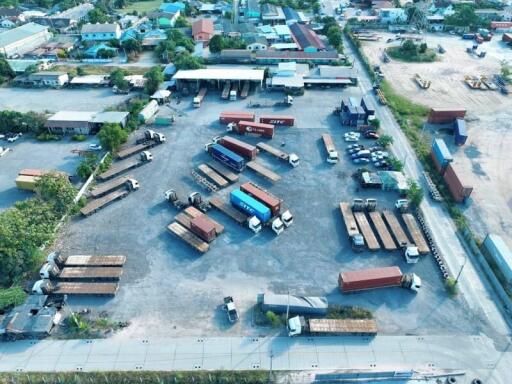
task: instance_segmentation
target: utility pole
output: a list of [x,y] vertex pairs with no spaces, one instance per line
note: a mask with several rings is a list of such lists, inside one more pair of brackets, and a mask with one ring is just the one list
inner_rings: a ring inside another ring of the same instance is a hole
[[467,262],[467,255],[468,254],[464,253],[464,261],[459,271],[455,280],[455,284],[457,284],[460,277],[465,266]]

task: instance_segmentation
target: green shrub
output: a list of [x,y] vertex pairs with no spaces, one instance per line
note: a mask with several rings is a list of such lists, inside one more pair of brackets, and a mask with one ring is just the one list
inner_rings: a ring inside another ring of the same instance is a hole
[[265,315],[269,323],[274,327],[279,327],[283,325],[283,323],[282,319],[278,315],[271,311],[267,311]]
[[27,295],[20,286],[16,286],[10,288],[4,289],[0,289],[0,310],[5,310],[11,307],[19,305],[25,301]]
[[62,137],[61,136],[49,133],[42,133],[38,135],[37,135],[36,139],[39,141],[57,141],[61,140]]
[[358,307],[350,306],[330,305],[328,309],[327,318],[332,319],[372,319],[373,315],[371,311],[364,308]]
[[79,142],[82,142],[87,140],[87,136],[82,134],[77,134],[79,135],[73,135],[71,138],[71,140]]
[[445,286],[446,290],[451,297],[453,297],[457,295],[458,293],[457,281],[452,277],[448,277],[445,281]]

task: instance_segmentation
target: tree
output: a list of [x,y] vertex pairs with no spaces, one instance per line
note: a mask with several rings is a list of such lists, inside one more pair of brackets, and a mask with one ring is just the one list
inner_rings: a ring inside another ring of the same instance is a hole
[[121,43],[121,47],[125,49],[128,53],[133,52],[139,53],[142,49],[141,43],[136,39],[129,39],[127,40],[126,40]]
[[116,57],[116,51],[112,49],[99,49],[97,53],[97,57],[104,59],[106,59],[113,58],[115,55]]
[[12,69],[9,64],[4,58],[0,58],[0,85],[5,79],[9,80],[15,77],[15,73]]
[[186,18],[182,16],[180,16],[176,19],[175,26],[177,28],[184,28],[189,26],[190,25]]
[[223,48],[223,37],[220,35],[214,35],[210,40],[209,45],[209,49],[211,53],[219,53]]
[[36,65],[32,64],[27,67],[24,72],[25,75],[29,75],[38,71],[38,69]]
[[88,178],[94,171],[95,168],[98,161],[98,157],[94,154],[90,154],[85,157],[85,159],[81,162],[77,168],[76,172],[79,177],[84,180]]
[[50,173],[40,177],[36,183],[36,189],[41,199],[50,204],[55,212],[59,215],[65,215],[73,205],[76,192],[75,188],[72,186],[67,177],[54,173]]
[[512,67],[507,60],[502,60],[500,63],[500,73],[506,82],[510,82],[511,79],[510,78],[512,74]]
[[89,10],[88,16],[89,22],[94,24],[97,23],[106,23],[110,21],[109,17],[104,11],[99,8],[95,8],[90,11]]
[[45,130],[46,117],[42,114],[31,112],[23,113],[9,110],[0,111],[0,133],[17,132],[28,133],[26,132],[40,133]]
[[377,118],[373,118],[375,119],[370,120],[370,125],[374,128],[378,130],[380,128],[381,124],[380,120]]
[[118,124],[112,123],[105,123],[102,127],[98,133],[98,137],[102,146],[107,149],[111,151],[116,151],[122,144],[126,142],[128,137],[128,133]]
[[174,63],[175,65],[178,70],[193,69],[199,69],[203,67],[203,62],[201,58],[196,57],[192,56],[188,53],[182,53],[175,58]]
[[385,148],[386,148],[393,144],[394,140],[394,139],[392,136],[385,134],[381,136],[380,136],[378,140],[377,141],[378,144]]
[[425,43],[421,43],[419,47],[419,53],[425,53],[427,50],[427,44]]
[[116,86],[119,90],[124,91],[129,89],[130,85],[129,81],[125,80],[124,77],[128,75],[127,71],[121,68],[115,68],[110,74],[110,81],[113,86]]
[[407,197],[410,203],[413,207],[419,207],[423,199],[423,190],[414,180],[410,179],[408,179],[408,184]]
[[328,40],[331,45],[335,48],[337,48],[341,45],[342,41],[342,35],[339,27],[333,25],[328,29],[327,34]]
[[417,51],[417,48],[415,44],[412,40],[408,39],[402,44],[401,49],[403,53],[413,56],[416,55]]
[[403,162],[396,158],[396,157],[393,156],[388,159],[388,162],[391,167],[394,171],[400,172],[403,170],[404,166]]
[[149,71],[145,73],[144,77],[146,78],[146,82],[144,88],[146,93],[150,95],[157,91],[159,87],[159,86],[164,80],[164,76],[162,71],[161,68],[157,67],[152,67]]
[[451,15],[445,17],[445,25],[461,26],[466,27],[474,27],[481,23],[481,21],[478,15],[476,15],[474,6],[469,4],[463,4],[456,8],[455,12]]
[[76,69],[77,75],[80,76],[85,76],[87,73],[85,69],[83,67],[79,66]]

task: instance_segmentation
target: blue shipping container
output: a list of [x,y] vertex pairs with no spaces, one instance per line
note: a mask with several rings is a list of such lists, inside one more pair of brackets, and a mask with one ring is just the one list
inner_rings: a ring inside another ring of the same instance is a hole
[[468,137],[465,120],[461,119],[456,119],[454,123],[454,138],[455,144],[460,146],[465,144]]
[[453,161],[453,158],[449,150],[444,141],[445,140],[439,139],[434,139],[432,145],[432,149],[435,157],[441,167],[445,167],[449,164],[448,163]]
[[512,285],[512,253],[505,242],[500,236],[493,234],[489,234],[485,239],[482,245],[484,249],[488,254],[494,261],[507,281]]
[[233,205],[239,208],[248,214],[256,216],[261,222],[265,223],[271,219],[271,213],[270,209],[252,197],[243,192],[239,189],[234,189],[230,194],[230,200]]
[[467,33],[469,34],[463,34],[462,38],[465,40],[473,40],[475,38],[475,34]]
[[245,167],[246,163],[244,158],[224,147],[218,144],[215,144],[210,147],[210,152],[212,157],[226,165],[231,168],[239,172],[243,171]]

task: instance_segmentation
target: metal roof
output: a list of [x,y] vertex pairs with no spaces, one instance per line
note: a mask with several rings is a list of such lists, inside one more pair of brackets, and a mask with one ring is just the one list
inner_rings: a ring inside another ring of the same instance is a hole
[[116,23],[108,23],[100,24],[102,23],[93,24],[89,23],[82,26],[81,33],[113,33],[117,31],[120,26]]
[[47,31],[48,27],[44,26],[34,23],[29,23],[19,27],[0,33],[0,47],[4,47],[19,41],[23,40],[32,36],[32,35]]
[[238,80],[263,81],[264,74],[263,70],[244,69],[224,68],[207,68],[209,69],[186,70],[179,70],[173,77],[173,79],[180,80]]
[[124,121],[126,119],[129,114],[129,112],[112,111],[106,111],[108,112],[103,112],[95,113],[95,114],[90,121],[90,122],[95,123],[120,123]]
[[316,33],[308,27],[302,24],[295,23],[295,24],[290,25],[290,29],[297,44],[303,49],[310,47],[314,47],[320,50],[325,49],[325,45],[320,39]]
[[206,33],[212,35],[213,35],[214,31],[214,27],[213,22],[211,19],[201,19],[196,21],[192,24],[192,35],[196,36],[194,35],[201,33]]
[[60,111],[48,118],[48,121],[79,121],[86,122],[90,121],[97,112],[89,111]]

